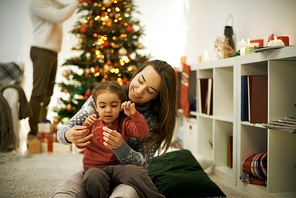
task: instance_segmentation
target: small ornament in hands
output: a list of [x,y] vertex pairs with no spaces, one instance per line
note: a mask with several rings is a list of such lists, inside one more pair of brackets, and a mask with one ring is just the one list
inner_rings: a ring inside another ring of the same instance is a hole
[[97,141],[98,141],[104,146],[106,146],[102,143],[104,143],[104,138],[103,140],[104,134],[103,136],[104,129],[103,131],[103,126],[99,126],[98,128],[94,129],[95,130],[93,131],[98,130],[98,136]]

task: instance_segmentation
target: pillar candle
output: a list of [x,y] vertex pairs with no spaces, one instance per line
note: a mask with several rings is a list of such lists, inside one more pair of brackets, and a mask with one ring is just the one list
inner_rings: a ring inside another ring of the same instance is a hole
[[244,47],[246,47],[244,46],[248,43],[245,41],[244,41],[243,37],[242,40],[238,42],[237,46],[238,48],[236,49],[240,49]]
[[245,55],[245,47],[242,47],[240,50],[240,55],[243,56]]
[[207,50],[206,50],[202,57],[202,62],[207,62],[211,61],[211,59],[210,55],[209,55]]
[[284,42],[281,40],[277,39],[276,35],[275,37],[274,35],[274,40],[269,41],[268,43],[268,47],[279,46],[285,46]]
[[255,52],[250,50],[254,50],[254,46],[255,48],[254,44],[250,43],[250,39],[248,39],[248,44],[245,45],[245,54],[248,55],[246,54],[251,54]]

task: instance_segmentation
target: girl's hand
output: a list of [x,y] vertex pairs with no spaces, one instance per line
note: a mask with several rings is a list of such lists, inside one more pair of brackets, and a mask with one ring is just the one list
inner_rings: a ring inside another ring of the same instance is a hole
[[118,148],[122,145],[123,141],[123,140],[120,133],[119,133],[115,130],[110,129],[107,127],[103,127],[104,132],[103,133],[104,137],[103,135],[104,142],[103,144],[110,149],[116,149]]
[[121,105],[121,106],[123,109],[125,114],[128,116],[132,115],[136,112],[135,105],[134,103],[131,103],[131,101],[125,101],[127,102],[123,102]]
[[89,116],[88,115],[87,119],[86,119],[84,124],[86,124],[84,125],[90,128],[94,125],[101,120],[103,119],[99,118],[97,120],[97,115],[95,114],[93,114]]
[[89,140],[92,138],[93,134],[90,134],[90,132],[87,126],[75,126],[66,131],[65,136],[67,140],[68,141],[73,143],[77,146],[83,148],[87,146],[90,142]]

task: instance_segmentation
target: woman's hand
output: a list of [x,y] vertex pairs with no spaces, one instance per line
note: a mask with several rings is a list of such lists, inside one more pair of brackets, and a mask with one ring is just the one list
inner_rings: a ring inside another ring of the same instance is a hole
[[90,142],[89,140],[92,138],[93,134],[90,134],[90,132],[87,126],[75,126],[66,131],[65,136],[68,141],[73,143],[77,146],[83,148],[87,146]]
[[123,141],[123,140],[120,133],[119,133],[115,130],[110,129],[107,127],[103,127],[104,132],[103,133],[104,137],[103,135],[104,142],[103,144],[110,149],[116,149],[118,148],[122,145]]

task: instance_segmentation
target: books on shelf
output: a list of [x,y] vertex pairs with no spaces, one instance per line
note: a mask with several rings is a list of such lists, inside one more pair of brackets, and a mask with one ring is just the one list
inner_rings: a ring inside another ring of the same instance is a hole
[[267,123],[268,119],[267,118],[267,96],[268,98],[267,91],[267,83],[268,83],[267,79],[267,75],[244,75],[242,76],[241,77],[241,121],[248,121],[251,123]]
[[207,100],[206,104],[207,110],[207,115],[213,115],[213,82],[212,78],[209,78],[208,81],[208,87]]
[[198,112],[201,113],[209,115],[212,115],[213,113],[213,79],[211,78],[199,78],[197,82],[198,90]]
[[290,117],[286,116],[284,119],[280,119],[277,121],[271,121],[268,123],[262,125],[269,129],[284,131],[294,134],[296,133],[296,117]]
[[233,166],[233,136],[227,136],[226,139],[226,166],[230,168],[234,167]]
[[249,117],[248,112],[248,94],[247,75],[243,75],[242,77],[241,75],[241,121],[249,121],[248,118]]

